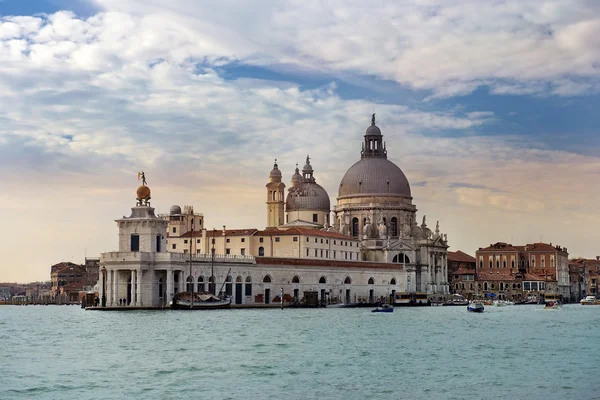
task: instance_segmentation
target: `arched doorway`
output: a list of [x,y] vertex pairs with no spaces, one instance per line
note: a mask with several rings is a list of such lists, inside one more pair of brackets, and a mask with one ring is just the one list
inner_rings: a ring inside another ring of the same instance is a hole
[[225,292],[226,296],[232,296],[233,292],[232,276],[227,276],[225,286]]
[[352,282],[352,281],[351,277],[347,276],[344,281],[345,291],[345,303],[346,305],[351,304],[351,290],[350,286]]
[[[264,300],[265,304],[270,304],[271,296],[271,290],[270,285],[265,285],[264,294]],[[266,275],[263,279],[263,283],[268,284],[270,284],[272,282],[272,278],[268,275]]]
[[208,281],[209,283],[209,292],[213,294],[215,294],[215,278],[214,276],[210,276]]
[[235,304],[242,304],[242,293],[243,287],[242,278],[243,277],[239,276],[236,278],[235,293]]
[[193,278],[192,276],[188,276],[186,279],[186,291],[189,292],[193,292]]

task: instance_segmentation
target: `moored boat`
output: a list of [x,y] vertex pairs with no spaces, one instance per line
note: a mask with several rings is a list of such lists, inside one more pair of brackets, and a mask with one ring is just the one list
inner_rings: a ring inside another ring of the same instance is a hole
[[484,310],[484,306],[482,303],[478,302],[470,302],[468,306],[467,305],[467,310],[470,312],[482,313]]
[[397,292],[394,296],[393,302],[393,306],[397,307],[406,306],[410,307],[427,306],[431,306],[431,302],[428,298],[427,293],[421,292],[414,292],[410,293],[406,292]]
[[231,302],[231,297],[220,297],[216,296],[211,293],[201,293],[181,292],[175,294],[171,303],[171,307],[175,309],[209,310],[210,309],[223,309],[230,308]]
[[441,305],[446,306],[465,306],[469,304],[469,300],[468,300],[464,297],[463,296],[458,294],[454,294],[451,300],[446,301]]

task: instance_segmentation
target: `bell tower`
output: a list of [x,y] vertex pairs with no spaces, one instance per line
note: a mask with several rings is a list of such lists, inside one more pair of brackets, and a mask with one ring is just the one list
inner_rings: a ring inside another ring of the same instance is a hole
[[285,185],[282,181],[282,174],[278,167],[277,161],[275,158],[274,166],[269,175],[269,182],[266,186],[267,190],[267,228],[275,228],[284,224],[284,201]]

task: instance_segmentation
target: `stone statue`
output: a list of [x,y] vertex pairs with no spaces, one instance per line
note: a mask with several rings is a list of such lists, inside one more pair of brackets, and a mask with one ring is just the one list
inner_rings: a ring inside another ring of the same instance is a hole
[[428,226],[426,224],[426,215],[423,216],[423,217],[421,226],[424,227]]
[[375,113],[373,113],[372,115],[372,119],[371,123],[373,127],[375,124]]
[[439,231],[440,233],[439,228],[439,221],[437,221],[436,224],[436,229],[435,231],[436,235],[440,236],[439,235]]
[[382,217],[380,217],[380,219],[378,222],[378,234],[380,239],[386,239],[387,237],[387,228],[384,222]]
[[371,238],[372,236],[371,231],[372,227],[370,222],[370,218],[368,217],[367,216],[363,230],[363,238],[366,239]]
[[443,234],[444,238],[444,242],[447,242],[447,234]]
[[341,224],[340,222],[339,232],[344,235],[348,235],[348,226],[346,223],[346,218],[345,216],[341,218]]

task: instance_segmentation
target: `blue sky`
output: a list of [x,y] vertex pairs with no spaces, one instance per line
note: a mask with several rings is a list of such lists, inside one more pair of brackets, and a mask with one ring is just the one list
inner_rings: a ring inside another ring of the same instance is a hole
[[[52,208],[49,226],[68,226],[76,233],[85,222],[99,228],[88,237],[74,234],[65,238],[69,245],[43,244],[46,254],[31,262],[15,256],[15,265],[28,264],[16,277],[45,276],[47,264],[82,254],[82,248],[93,254],[114,248],[112,219],[126,211],[131,199],[127,194],[138,169],[145,169],[154,185],[156,208],[168,209],[171,203],[194,204],[215,226],[260,227],[264,224],[262,187],[274,158],[278,158],[286,180],[309,152],[318,178],[334,202],[340,179],[359,154],[361,137],[374,110],[387,142],[390,159],[400,165],[412,184],[415,205],[431,220],[439,220],[453,247],[471,253],[480,246],[512,237],[524,243],[544,238],[572,248],[575,255],[595,256],[592,227],[596,210],[600,114],[600,5],[590,1],[555,0],[526,2],[507,0],[497,2],[412,0],[395,4],[367,4],[358,0],[298,3],[290,1],[260,0],[250,4],[236,1],[98,0],[0,0],[0,142],[0,178],[8,187],[0,199],[11,206],[0,213],[8,221],[24,210]],[[27,247],[18,232],[5,241],[8,250]],[[44,200],[28,195],[38,184],[52,189]],[[38,240],[44,244],[52,231],[40,230]],[[99,210],[93,216],[86,212],[90,206]],[[73,214],[73,219],[61,219],[61,213]]]

